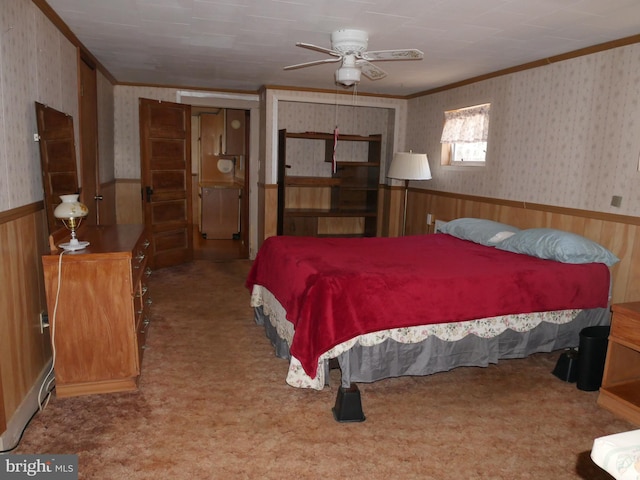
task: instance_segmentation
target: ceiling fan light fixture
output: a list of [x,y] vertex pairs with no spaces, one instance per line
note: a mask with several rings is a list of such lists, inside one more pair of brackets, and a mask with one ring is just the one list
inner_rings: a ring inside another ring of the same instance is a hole
[[299,42],[295,45],[314,51],[328,54],[332,58],[328,58],[285,66],[284,70],[290,70],[341,61],[341,66],[335,73],[335,84],[350,87],[360,82],[361,74],[371,80],[378,80],[386,77],[387,73],[381,68],[371,63],[378,61],[403,60],[422,60],[424,53],[416,49],[404,49],[388,50],[366,51],[368,44],[368,35],[366,31],[350,29],[341,29],[331,33],[331,49],[307,43]]
[[355,84],[360,82],[361,76],[361,72],[360,68],[354,67],[342,67],[337,69],[335,75],[336,83],[348,87],[352,86]]
[[368,43],[368,34],[364,31],[352,29],[343,29],[332,32],[331,39],[332,49],[344,54],[352,54],[358,52],[363,52],[367,49]]

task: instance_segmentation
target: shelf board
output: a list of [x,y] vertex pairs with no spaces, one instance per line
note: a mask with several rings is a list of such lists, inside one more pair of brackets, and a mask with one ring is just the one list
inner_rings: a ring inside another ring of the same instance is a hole
[[380,166],[379,162],[357,161],[336,161],[337,168],[346,167],[356,167],[377,168]]
[[640,409],[640,379],[602,387],[600,388],[611,395],[617,397],[630,403]]
[[331,177],[321,177],[299,176],[285,176],[285,182],[287,186],[309,186],[313,187],[334,186],[338,186],[340,183],[340,179]]
[[284,213],[285,217],[373,217],[377,216],[377,211],[373,210],[357,209],[285,209]]
[[613,385],[601,386],[597,402],[600,406],[625,419],[637,425],[640,425],[640,380],[636,380]]
[[[286,131],[286,138],[316,139],[319,140],[334,140],[334,133],[310,132],[301,132],[297,133]],[[338,141],[356,141],[377,142],[381,142],[381,136],[379,135],[364,136],[354,135],[343,135],[339,134]]]
[[342,190],[346,190],[353,191],[355,190],[360,191],[368,191],[377,192],[379,188],[378,185],[372,186],[368,186],[360,184],[344,184],[344,183],[340,185],[340,186]]

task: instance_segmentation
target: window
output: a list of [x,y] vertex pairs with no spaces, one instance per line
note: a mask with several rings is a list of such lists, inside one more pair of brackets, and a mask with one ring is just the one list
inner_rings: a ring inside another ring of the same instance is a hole
[[445,120],[441,140],[442,148],[441,165],[481,166],[485,165],[487,146],[490,103],[444,112]]

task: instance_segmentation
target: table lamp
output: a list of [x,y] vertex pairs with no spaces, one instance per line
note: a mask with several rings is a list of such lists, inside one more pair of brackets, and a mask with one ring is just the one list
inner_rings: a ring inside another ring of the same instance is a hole
[[70,241],[59,245],[60,248],[70,251],[80,250],[89,245],[89,241],[80,241],[77,239],[76,232],[83,218],[88,215],[88,208],[78,200],[79,194],[60,195],[61,203],[55,207],[54,216],[62,221],[64,225],[71,233],[71,237]]

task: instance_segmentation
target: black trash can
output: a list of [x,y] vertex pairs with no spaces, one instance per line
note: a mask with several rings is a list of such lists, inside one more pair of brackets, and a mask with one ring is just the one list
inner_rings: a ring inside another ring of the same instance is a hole
[[610,326],[593,326],[582,329],[579,335],[578,364],[577,379],[577,388],[584,391],[594,391],[599,389],[601,385],[608,343],[608,338],[610,330]]

